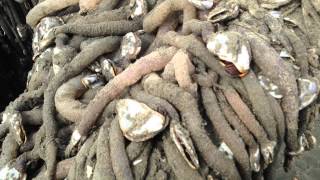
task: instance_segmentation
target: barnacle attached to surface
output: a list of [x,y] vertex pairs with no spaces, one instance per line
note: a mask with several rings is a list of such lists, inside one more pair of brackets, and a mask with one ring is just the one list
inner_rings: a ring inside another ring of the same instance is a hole
[[190,135],[190,134],[181,124],[177,123],[172,123],[170,126],[170,135],[172,140],[175,144],[182,156],[190,167],[194,169],[198,169],[199,167],[199,162],[198,157],[191,138]]
[[103,86],[105,84],[105,80],[104,79],[101,75],[97,74],[92,74],[88,75],[82,78],[81,81],[84,86],[88,88],[95,88],[101,86]]
[[274,9],[284,5],[287,4],[293,0],[259,0],[260,2],[261,7],[268,9]]
[[19,171],[14,167],[16,163],[14,162],[16,161],[12,161],[10,162],[3,167],[0,171],[0,179],[17,180],[26,180],[27,178],[27,174],[25,173],[23,173]]
[[58,26],[65,24],[64,23],[62,19],[58,17],[44,17],[36,27],[34,30],[34,34],[32,44],[34,55],[33,60],[52,42],[52,39],[47,39],[45,35],[46,35],[51,28]]
[[225,67],[226,72],[233,76],[238,76],[243,77],[249,72],[251,59],[251,49],[249,44],[247,40],[243,38],[243,36],[237,32],[227,31],[228,32],[223,32],[211,35],[208,40],[207,47],[209,51],[219,57],[220,61]]
[[117,102],[116,108],[120,127],[123,133],[126,138],[132,141],[139,142],[147,140],[153,137],[163,130],[168,125],[168,121],[163,115],[158,112],[153,110],[146,105],[137,101],[130,99],[122,99]]
[[234,1],[220,1],[219,3],[213,10],[209,12],[208,17],[208,21],[212,22],[213,23],[217,23],[223,21],[229,20],[235,18],[239,15],[239,12],[240,8],[238,3]]
[[113,65],[111,60],[103,57],[102,56],[99,60],[101,69],[101,72],[105,77],[107,81],[111,79],[116,76],[116,71]]
[[147,4],[146,0],[130,0],[130,4],[129,5],[131,9],[131,13],[130,17],[133,18],[140,17],[146,15],[148,11]]
[[228,147],[226,143],[222,142],[219,147],[219,151],[220,151],[225,153],[229,159],[233,159],[233,153],[229,147]]
[[299,78],[298,80],[299,94],[300,102],[300,106],[299,108],[300,110],[311,104],[318,96],[319,90],[318,84],[316,80],[314,79],[308,78]]
[[141,49],[141,44],[142,44],[141,40],[137,34],[132,32],[129,32],[124,36],[122,41],[121,44],[121,56],[130,60],[135,59],[136,57],[139,53]]
[[258,75],[259,82],[262,87],[273,97],[279,99],[283,97],[283,96],[280,92],[280,90],[278,86],[273,83],[272,83],[270,79],[262,75]]
[[212,8],[214,4],[214,0],[188,0],[189,2],[199,9],[203,10],[207,10]]
[[9,123],[13,133],[16,141],[19,145],[24,144],[27,140],[26,134],[24,128],[22,124],[22,117],[20,113],[16,111],[14,111],[8,110],[3,113],[3,118],[2,116],[3,122],[1,123]]

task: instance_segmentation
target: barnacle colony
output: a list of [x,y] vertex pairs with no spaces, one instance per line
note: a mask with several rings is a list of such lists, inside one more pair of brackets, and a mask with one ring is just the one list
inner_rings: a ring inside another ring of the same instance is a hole
[[166,118],[161,114],[153,110],[146,105],[137,101],[130,99],[122,99],[117,103],[116,108],[118,116],[120,127],[125,137],[130,140],[137,142],[144,141],[153,137],[167,126],[168,122]]
[[229,31],[215,34],[209,37],[209,39],[207,43],[207,47],[209,51],[219,57],[221,63],[225,68],[226,72],[233,76],[237,76],[241,77],[245,76],[248,72],[250,68],[251,57],[250,46],[247,40],[242,37],[240,33]]

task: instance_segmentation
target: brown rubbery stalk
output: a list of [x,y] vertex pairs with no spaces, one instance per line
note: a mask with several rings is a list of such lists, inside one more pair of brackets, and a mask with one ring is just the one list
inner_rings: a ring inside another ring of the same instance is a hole
[[117,35],[123,35],[129,32],[134,32],[139,30],[142,29],[142,23],[141,19],[137,19],[135,20],[128,20],[110,21],[98,23],[88,24],[80,24],[76,23],[72,24],[67,24],[53,28],[54,35],[56,35],[60,33],[68,33],[81,35],[86,36],[91,36],[96,37],[96,36]]
[[208,116],[220,140],[226,144],[231,150],[233,154],[235,160],[239,163],[240,169],[240,173],[244,179],[251,179],[251,169],[249,159],[247,151],[246,153],[245,145],[238,135],[236,134],[234,130],[232,130],[221,111],[219,106],[217,100],[216,96],[213,91],[212,88],[205,87],[201,87],[201,90],[202,102],[204,106],[206,113]]
[[272,162],[275,143],[274,141],[270,141],[268,138],[266,133],[263,128],[258,122],[255,117],[250,110],[248,106],[244,103],[239,95],[232,87],[227,85],[225,81],[221,83],[227,88],[223,88],[223,92],[227,100],[240,119],[255,137],[259,143],[260,145],[261,152],[265,161],[267,164],[271,162]]
[[[162,48],[147,55],[137,60],[126,69],[122,72],[116,76],[96,94],[95,98],[90,102],[84,112],[80,123],[76,130],[72,135],[75,136],[85,137],[91,129],[94,124],[105,106],[112,100],[123,92],[126,88],[135,83],[144,75],[149,73],[155,71],[163,69],[165,65],[169,62],[178,49],[171,47],[169,48]],[[79,139],[75,140],[69,145],[68,149],[72,149],[72,147],[78,143]]]
[[206,131],[203,129],[202,124],[203,121],[199,111],[197,102],[195,98],[190,94],[182,89],[171,83],[168,83],[164,81],[158,76],[155,74],[151,74],[143,81],[143,85],[145,90],[149,93],[153,95],[158,96],[167,100],[175,106],[181,113],[182,118],[185,122],[187,127],[190,132],[191,136],[195,143],[197,148],[201,154],[208,166],[212,168],[216,172],[220,173],[222,177],[229,179],[241,179],[239,173],[236,168],[234,162],[226,157],[223,153],[219,151],[217,147],[213,144]]
[[274,118],[273,113],[271,108],[267,97],[264,91],[259,83],[257,78],[254,72],[250,71],[245,77],[241,78],[242,81],[248,93],[249,98],[252,110],[260,124],[261,124],[268,135],[268,138],[273,141],[277,141],[277,133],[276,122]]
[[63,117],[72,122],[76,122],[80,121],[82,114],[83,110],[85,109],[86,105],[77,100],[87,89],[81,82],[82,74],[71,79],[58,88],[58,89],[55,95],[55,105],[56,109]]
[[63,67],[59,72],[50,82],[44,94],[43,113],[43,124],[45,128],[46,139],[47,143],[46,150],[46,163],[48,179],[53,179],[55,174],[56,158],[56,153],[57,149],[54,139],[56,135],[56,122],[54,117],[55,113],[54,100],[54,96],[57,90],[65,81],[74,76],[78,74],[98,57],[105,53],[111,52],[115,49],[120,45],[120,38],[111,36],[99,39],[92,43],[83,50],[68,64]]
[[215,57],[208,50],[204,44],[193,35],[190,35],[186,36],[180,35],[176,32],[172,31],[167,32],[162,38],[163,43],[168,44],[175,47],[186,50],[192,54],[193,55],[197,57],[203,62],[210,68],[221,76],[227,76],[229,75],[225,72],[223,67]]
[[124,137],[120,128],[119,122],[117,118],[117,117],[111,122],[110,135],[110,155],[111,157],[113,170],[117,179],[134,180],[133,176],[127,154],[126,154],[124,141],[125,141]]
[[29,12],[26,17],[26,21],[33,29],[41,19],[46,16],[52,13],[62,9],[66,7],[74,5],[78,3],[80,1],[78,0],[46,0],[41,2],[32,8]]
[[147,32],[151,32],[153,31],[163,23],[172,12],[179,11],[183,10],[183,22],[187,22],[188,20],[195,19],[197,15],[196,13],[196,9],[192,4],[187,1],[189,0],[165,0],[148,13],[145,17],[143,21],[143,29]]
[[220,107],[226,119],[231,126],[237,131],[244,142],[248,147],[251,168],[255,171],[260,171],[260,151],[259,146],[256,141],[255,139],[236,114],[230,106],[221,91],[216,91],[216,92],[219,102]]

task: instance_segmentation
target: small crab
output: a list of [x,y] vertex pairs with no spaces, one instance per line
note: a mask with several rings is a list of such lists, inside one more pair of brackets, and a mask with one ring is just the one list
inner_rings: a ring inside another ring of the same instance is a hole
[[199,167],[199,162],[198,157],[195,150],[194,146],[191,139],[190,134],[180,123],[176,122],[170,124],[170,136],[173,141],[178,149],[182,156],[190,167],[193,169],[198,169]]
[[249,72],[251,59],[251,49],[248,41],[239,33],[231,31],[227,31],[225,32],[217,33],[210,36],[207,43],[207,47],[209,51],[219,57],[221,63],[225,68],[226,72],[233,76],[237,76],[242,77],[246,75]]
[[212,8],[214,4],[214,0],[188,0],[189,2],[199,9],[203,10],[207,10]]
[[119,121],[120,127],[125,137],[131,141],[138,142],[145,141],[153,137],[163,130],[168,124],[168,119],[157,111],[155,111],[146,105],[135,100],[131,99],[122,99],[117,102],[116,106],[117,116]]
[[139,53],[141,49],[141,45],[142,43],[137,33],[129,32],[123,38],[121,44],[121,57],[131,60],[136,58],[136,57]]
[[229,20],[235,18],[239,15],[240,8],[238,3],[234,1],[220,1],[218,5],[210,11],[207,18],[208,18],[207,20],[213,23],[217,23],[223,21]]

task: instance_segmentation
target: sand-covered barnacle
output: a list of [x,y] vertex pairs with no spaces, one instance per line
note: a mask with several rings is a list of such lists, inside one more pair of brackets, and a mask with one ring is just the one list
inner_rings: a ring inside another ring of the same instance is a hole
[[287,4],[293,0],[259,0],[260,2],[260,6],[267,9],[272,9],[279,8],[279,7],[284,5]]
[[141,49],[141,44],[142,44],[141,40],[137,34],[132,32],[128,32],[123,38],[121,44],[121,57],[131,60],[136,58],[136,57],[139,53]]
[[44,36],[48,33],[48,31],[54,27],[59,26],[64,24],[63,20],[59,17],[44,17],[36,27],[34,30],[34,33],[32,42],[32,46],[34,54],[33,60],[34,59],[52,42],[52,41],[51,37],[50,39],[46,38],[48,36]]
[[207,20],[213,23],[215,23],[232,19],[238,16],[240,8],[238,3],[234,1],[220,1],[217,6],[210,11],[208,15],[208,19]]
[[144,104],[132,99],[122,99],[117,102],[116,109],[120,127],[125,137],[131,141],[139,142],[147,140],[153,137],[163,130],[168,124],[168,119],[158,112],[151,109],[151,108]]
[[7,180],[26,180],[27,178],[27,174],[25,172],[21,172],[15,167],[16,163],[14,162],[17,162],[13,160],[8,163],[3,167],[0,170],[0,179]]
[[194,169],[198,169],[199,167],[199,162],[198,157],[191,138],[190,135],[189,131],[183,127],[180,123],[175,122],[170,124],[170,136],[172,140],[175,144],[182,156],[190,167]]
[[207,10],[212,8],[214,4],[214,0],[188,0],[189,2],[199,9],[203,10]]
[[237,76],[241,77],[245,76],[248,72],[250,68],[251,56],[251,49],[248,41],[239,33],[231,31],[227,31],[225,32],[217,33],[210,36],[207,43],[207,47],[209,51],[219,57],[220,61],[225,68],[226,72],[233,76]]
[[299,108],[300,110],[306,107],[312,103],[318,96],[319,91],[318,82],[315,78],[298,78],[299,96],[300,102],[300,106]]
[[131,9],[131,13],[130,17],[133,18],[140,17],[146,15],[148,11],[148,6],[146,0],[130,0],[130,4],[129,5]]

